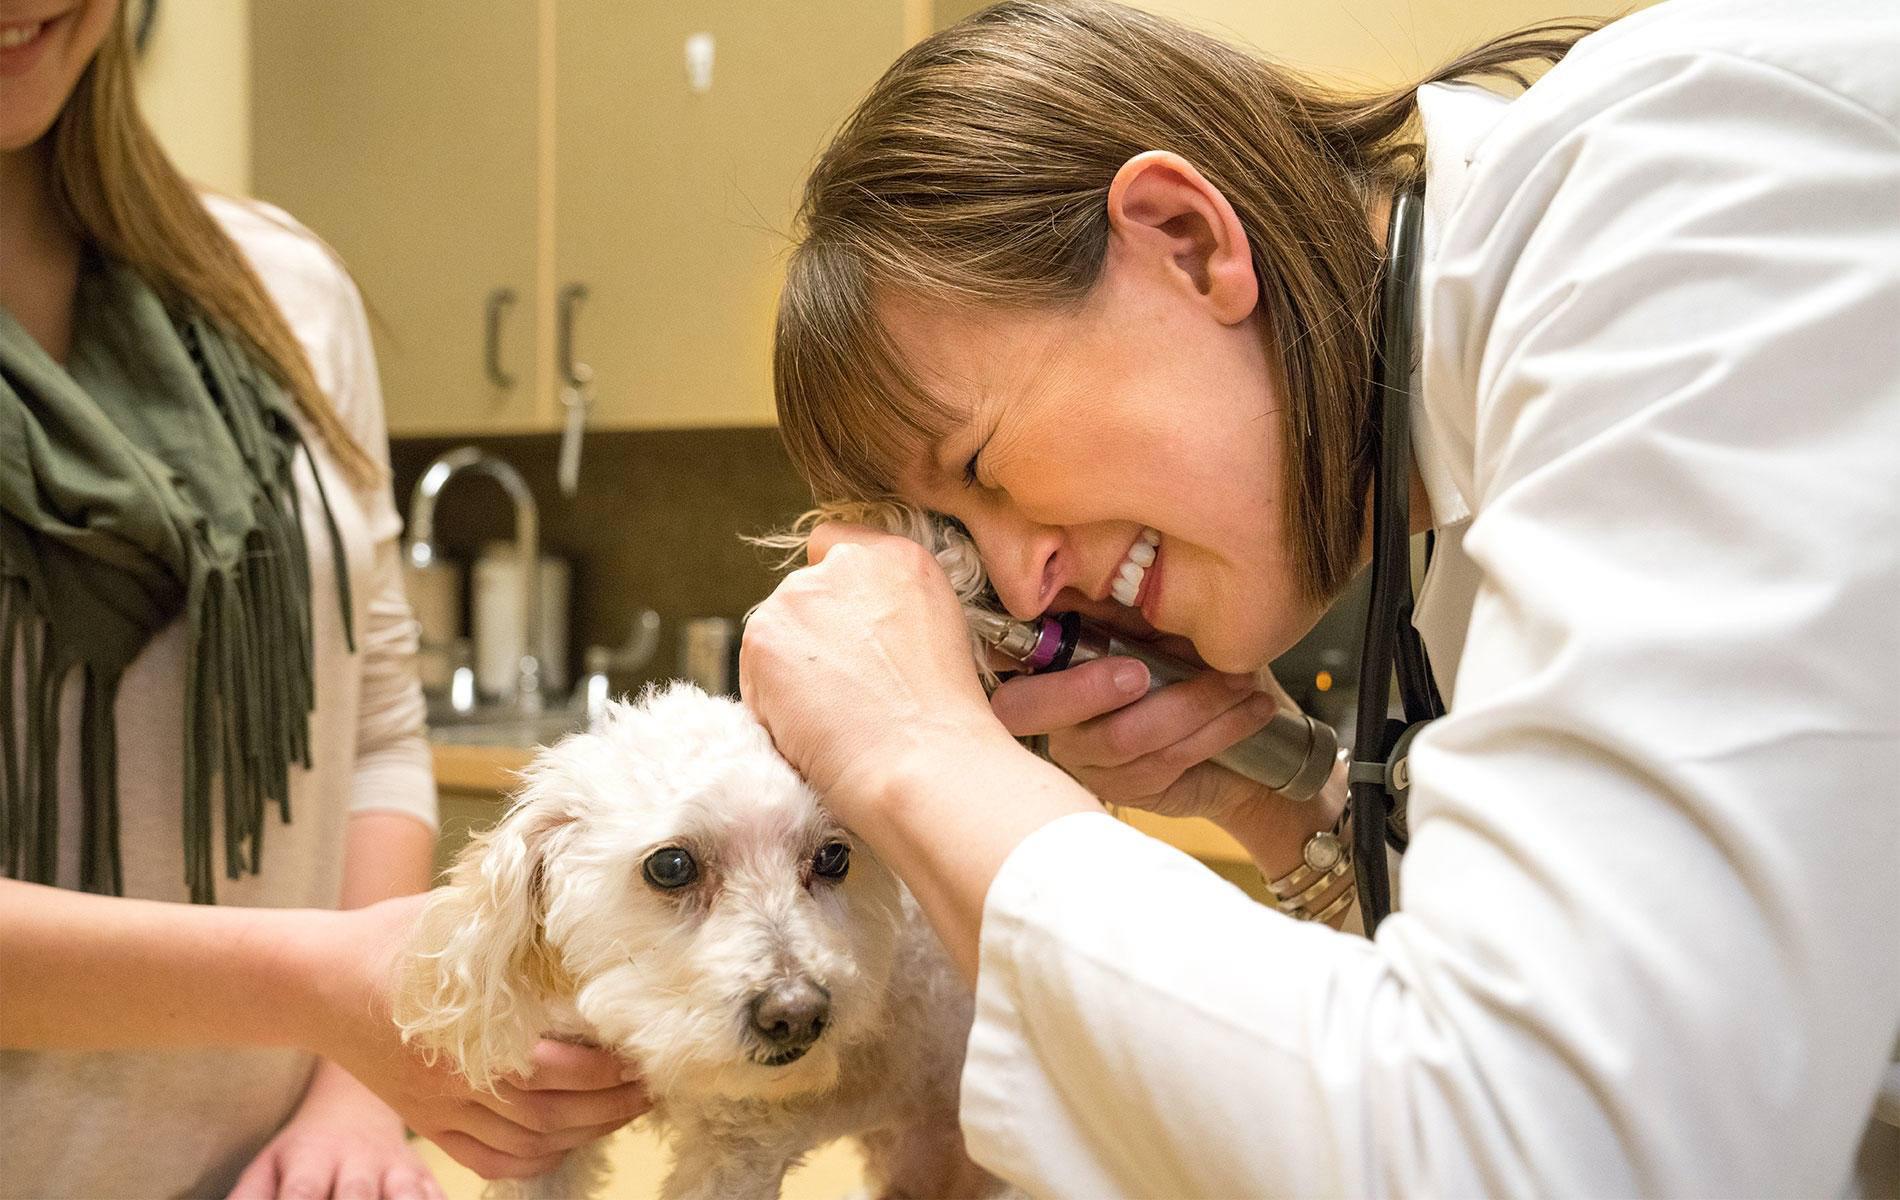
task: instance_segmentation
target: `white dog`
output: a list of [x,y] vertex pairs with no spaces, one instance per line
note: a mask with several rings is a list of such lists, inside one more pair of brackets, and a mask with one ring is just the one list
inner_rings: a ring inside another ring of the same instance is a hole
[[[966,1157],[956,1121],[957,1088],[972,1001],[901,883],[827,814],[744,707],[681,683],[614,708],[598,730],[572,736],[539,754],[504,821],[471,844],[425,909],[399,991],[395,1015],[406,1039],[445,1055],[478,1088],[528,1067],[531,1047],[544,1033],[606,1047],[638,1064],[676,1151],[665,1197],[777,1197],[784,1172],[809,1150],[846,1135],[862,1143],[872,1195],[911,1197],[1002,1194],[1008,1190]],[[605,1172],[598,1142],[514,1194],[579,1197],[596,1191]]]

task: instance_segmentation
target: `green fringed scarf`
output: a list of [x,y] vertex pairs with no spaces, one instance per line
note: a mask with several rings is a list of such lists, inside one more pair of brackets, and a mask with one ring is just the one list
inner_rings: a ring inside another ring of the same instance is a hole
[[[81,273],[70,362],[64,369],[0,308],[0,846],[7,876],[56,883],[60,839],[57,779],[61,691],[75,670],[82,681],[80,886],[87,891],[121,893],[114,699],[126,667],[154,635],[182,613],[189,625],[184,714],[183,832],[186,879],[193,902],[214,903],[212,790],[222,784],[224,863],[230,878],[259,869],[267,799],[289,820],[289,767],[310,762],[309,721],[314,699],[309,559],[292,468],[302,442],[282,389],[231,334],[196,313],[171,311],[131,268],[93,258]],[[342,545],[319,482],[351,649],[349,587]]]

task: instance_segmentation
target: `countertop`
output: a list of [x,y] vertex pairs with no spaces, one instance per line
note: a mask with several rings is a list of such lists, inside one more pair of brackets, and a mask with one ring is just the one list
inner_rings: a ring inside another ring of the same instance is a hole
[[503,794],[513,789],[516,773],[530,762],[534,753],[533,748],[438,743],[431,744],[435,776],[438,786],[446,791]]

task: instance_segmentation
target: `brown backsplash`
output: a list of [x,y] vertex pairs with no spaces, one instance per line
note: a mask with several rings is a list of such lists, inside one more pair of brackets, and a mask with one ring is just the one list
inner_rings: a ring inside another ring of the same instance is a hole
[[[738,617],[771,590],[777,578],[767,555],[739,538],[782,526],[809,506],[809,497],[771,427],[589,433],[583,455],[578,496],[562,497],[556,483],[557,435],[394,439],[392,465],[399,504],[406,517],[414,484],[433,457],[454,446],[473,443],[505,459],[522,472],[539,505],[544,548],[571,561],[570,679],[587,644],[618,646],[628,637],[634,612],[651,607],[663,618],[659,651],[643,673],[614,683],[626,688],[677,673],[679,622],[701,616]],[[483,542],[514,535],[509,505],[499,486],[483,476],[457,479],[437,507],[437,536],[446,553],[469,563]]]

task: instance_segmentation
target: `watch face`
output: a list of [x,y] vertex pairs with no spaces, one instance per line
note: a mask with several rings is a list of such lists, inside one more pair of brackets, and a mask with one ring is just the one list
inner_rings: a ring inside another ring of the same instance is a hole
[[1309,838],[1303,848],[1303,857],[1308,867],[1317,872],[1324,873],[1329,872],[1340,863],[1344,854],[1343,847],[1338,837],[1329,832],[1320,832]]

